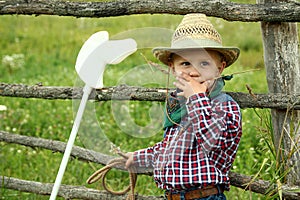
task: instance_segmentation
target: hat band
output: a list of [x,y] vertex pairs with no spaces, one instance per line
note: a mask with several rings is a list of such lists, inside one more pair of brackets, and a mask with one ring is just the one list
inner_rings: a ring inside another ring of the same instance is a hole
[[217,47],[221,47],[223,46],[219,43],[212,40],[204,39],[194,39],[190,38],[192,39],[178,40],[173,42],[172,41],[171,48],[198,48]]

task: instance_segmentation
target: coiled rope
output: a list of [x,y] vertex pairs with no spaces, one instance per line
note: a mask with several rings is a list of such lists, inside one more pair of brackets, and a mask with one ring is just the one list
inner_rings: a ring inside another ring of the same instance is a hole
[[123,195],[131,191],[128,195],[126,199],[127,200],[135,200],[135,196],[134,191],[137,179],[137,172],[136,168],[133,164],[127,169],[129,173],[130,182],[128,186],[123,190],[119,191],[115,191],[109,188],[106,183],[105,179],[107,174],[111,169],[116,167],[119,166],[125,166],[125,164],[128,158],[126,155],[118,150],[118,154],[122,156],[122,158],[116,158],[109,161],[106,166],[98,170],[89,177],[86,182],[89,184],[95,183],[96,181],[100,180],[102,183],[103,188],[110,193],[114,195]]

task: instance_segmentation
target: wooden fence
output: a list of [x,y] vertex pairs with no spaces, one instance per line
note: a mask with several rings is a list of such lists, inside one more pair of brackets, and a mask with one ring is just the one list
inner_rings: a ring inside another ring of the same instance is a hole
[[[102,17],[152,13],[185,14],[195,12],[225,19],[229,21],[261,22],[264,43],[265,63],[270,94],[249,94],[228,92],[243,108],[272,108],[273,123],[275,128],[275,139],[278,150],[283,146],[289,148],[293,146],[296,150],[292,156],[289,166],[292,170],[287,175],[287,183],[283,185],[277,185],[268,181],[260,180],[252,180],[252,177],[235,173],[230,173],[231,185],[246,189],[250,188],[254,192],[264,194],[271,188],[282,190],[284,199],[300,199],[300,163],[299,146],[300,129],[296,132],[293,138],[281,137],[283,133],[287,134],[291,128],[290,117],[299,117],[300,103],[299,83],[300,71],[297,26],[296,22],[300,22],[300,3],[295,1],[285,1],[271,0],[259,1],[255,4],[242,4],[230,2],[223,0],[182,0],[150,0],[146,1],[138,0],[120,0],[108,2],[74,2],[51,0],[1,0],[0,5],[0,15],[52,15],[82,17]],[[82,88],[33,86],[18,84],[0,83],[0,96],[26,98],[59,99],[80,99],[82,94]],[[125,86],[116,86],[94,91],[90,98],[99,101],[105,101],[114,98],[119,100],[158,101],[164,101],[165,93],[156,88],[140,88]],[[62,142],[13,134],[0,130],[0,141],[34,147],[38,147],[60,152],[64,152],[66,144]],[[53,184],[21,180],[3,175],[1,185],[5,188],[46,195],[50,195]],[[125,199],[125,196],[114,196],[105,192],[82,187],[62,185],[58,195],[68,199],[76,198],[83,199]],[[76,146],[72,149],[72,156],[77,157],[81,160],[103,164],[107,163],[112,157]],[[162,197],[138,196],[137,199],[162,199]],[[300,125],[297,119],[296,124]]]

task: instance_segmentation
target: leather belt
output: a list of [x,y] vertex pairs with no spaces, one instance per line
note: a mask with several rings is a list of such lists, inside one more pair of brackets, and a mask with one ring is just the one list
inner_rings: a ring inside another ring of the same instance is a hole
[[[224,188],[220,186],[219,185],[219,190],[217,186],[207,186],[207,187],[199,189],[197,189],[189,191],[183,191],[184,193],[185,200],[189,200],[201,198],[207,197],[215,194],[222,193],[224,192]],[[169,200],[180,200],[180,191],[177,192],[179,193],[172,193],[167,191],[165,194],[166,199]]]

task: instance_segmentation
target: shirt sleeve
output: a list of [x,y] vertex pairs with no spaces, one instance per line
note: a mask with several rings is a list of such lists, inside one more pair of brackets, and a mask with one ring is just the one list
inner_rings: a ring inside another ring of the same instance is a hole
[[138,165],[140,167],[153,167],[154,160],[155,158],[155,154],[159,152],[163,144],[163,141],[160,142],[156,143],[154,146],[146,148],[147,149],[142,149],[134,152],[133,157],[134,163]]
[[227,143],[226,139],[229,132],[238,132],[240,124],[240,111],[238,105],[233,101],[227,101],[220,103],[216,103],[212,108],[212,103],[205,93],[198,93],[200,94],[195,94],[190,97],[187,102],[188,118],[192,125],[193,132],[198,142],[206,152],[221,148]]

